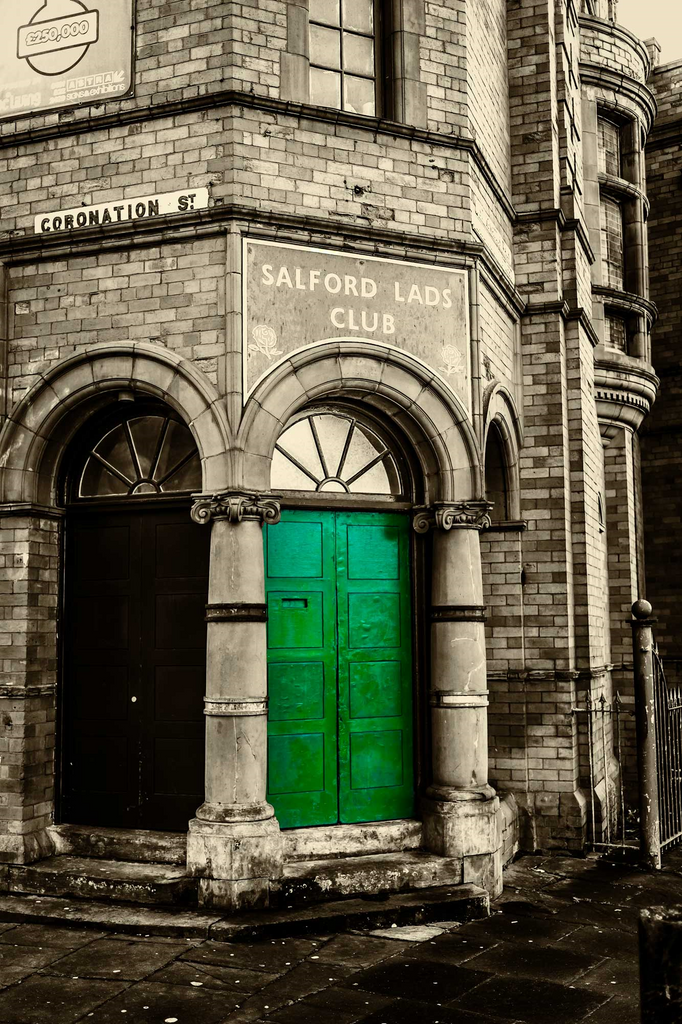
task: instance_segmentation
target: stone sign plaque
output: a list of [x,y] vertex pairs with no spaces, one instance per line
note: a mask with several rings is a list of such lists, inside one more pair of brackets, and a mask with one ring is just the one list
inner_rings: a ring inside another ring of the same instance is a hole
[[330,339],[364,339],[410,352],[438,374],[470,410],[470,385],[467,271],[274,243],[244,240],[244,393],[245,399],[262,377],[289,353],[308,345]]

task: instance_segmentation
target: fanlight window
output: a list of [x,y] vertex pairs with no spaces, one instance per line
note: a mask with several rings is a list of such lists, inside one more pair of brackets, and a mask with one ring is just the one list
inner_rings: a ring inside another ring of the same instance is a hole
[[385,443],[373,430],[350,415],[324,412],[312,414],[297,421],[283,431],[276,445],[272,465],[272,486],[276,489],[312,490],[320,492],[365,493],[398,496],[401,492],[401,482],[396,463]]
[[201,489],[201,471],[200,458],[190,431],[185,424],[164,415],[138,415],[116,425],[105,434],[87,455],[78,485],[78,498],[88,498],[110,496],[139,496],[192,491]]

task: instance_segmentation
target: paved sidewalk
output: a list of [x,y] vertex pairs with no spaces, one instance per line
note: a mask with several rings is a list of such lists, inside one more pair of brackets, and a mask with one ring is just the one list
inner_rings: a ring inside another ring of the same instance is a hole
[[529,856],[507,870],[505,890],[491,918],[462,925],[454,923],[248,943],[119,935],[40,924],[0,924],[0,1024],[108,1024],[125,1021],[136,1024],[256,1024],[523,1024],[639,1024],[636,921],[641,907],[682,902],[681,860],[671,861],[662,875],[648,875],[631,868],[614,868],[594,859]]

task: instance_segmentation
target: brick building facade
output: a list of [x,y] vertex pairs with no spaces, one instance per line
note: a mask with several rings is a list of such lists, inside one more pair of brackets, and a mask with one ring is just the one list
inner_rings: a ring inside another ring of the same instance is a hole
[[[326,861],[341,875],[349,855],[376,854],[369,888],[468,880],[499,892],[502,863],[518,849],[583,847],[588,829],[587,753],[573,707],[617,689],[632,702],[629,609],[642,587],[638,430],[657,393],[648,340],[656,311],[648,296],[644,145],[655,115],[647,47],[615,22],[607,0],[557,1],[281,0],[196,4],[119,0],[134,19],[130,91],[26,112],[0,121],[0,367],[0,652],[1,666],[0,853],[12,888],[31,889],[44,859],[83,851],[113,857],[123,829],[160,857],[187,834],[187,865],[204,905],[261,904]],[[616,763],[596,787],[598,808],[615,782]]]

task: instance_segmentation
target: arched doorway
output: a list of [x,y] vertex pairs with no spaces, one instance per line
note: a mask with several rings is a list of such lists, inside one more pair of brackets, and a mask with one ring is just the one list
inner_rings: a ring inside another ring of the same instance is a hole
[[307,407],[289,422],[276,443],[272,466],[272,488],[283,497],[281,522],[265,530],[265,573],[268,610],[268,795],[282,828],[411,818],[415,803],[414,743],[413,590],[409,509],[413,500],[413,475],[396,437],[358,405],[340,403]]
[[66,823],[183,831],[203,797],[204,761],[205,615],[209,554],[209,535],[189,519],[190,494],[201,488],[201,462],[192,435],[185,423],[161,401],[118,401],[102,415],[92,418],[75,438],[67,458],[63,484],[66,507],[64,542],[60,819]]

